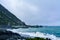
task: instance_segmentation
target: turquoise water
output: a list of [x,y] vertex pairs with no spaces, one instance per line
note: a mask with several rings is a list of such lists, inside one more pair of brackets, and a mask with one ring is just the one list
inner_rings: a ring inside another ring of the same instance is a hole
[[21,36],[30,37],[39,37],[46,38],[50,38],[52,40],[60,40],[60,26],[44,26],[46,27],[38,28],[24,28],[12,29],[6,29],[15,33],[17,33],[21,35]]
[[25,32],[40,32],[48,34],[46,33],[51,34],[52,34],[58,37],[60,37],[60,26],[47,26],[49,27],[37,28],[20,28],[19,32],[20,31]]

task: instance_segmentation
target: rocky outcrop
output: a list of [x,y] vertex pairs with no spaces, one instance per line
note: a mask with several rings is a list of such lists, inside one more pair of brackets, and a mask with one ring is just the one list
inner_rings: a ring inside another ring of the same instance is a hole
[[28,37],[24,37],[16,33],[10,32],[12,31],[2,30],[1,28],[0,33],[0,40],[52,40],[47,38],[46,39],[37,37],[33,38]]
[[13,40],[24,39],[24,37],[21,37],[19,34],[11,32],[11,31],[4,30],[0,30],[0,40]]

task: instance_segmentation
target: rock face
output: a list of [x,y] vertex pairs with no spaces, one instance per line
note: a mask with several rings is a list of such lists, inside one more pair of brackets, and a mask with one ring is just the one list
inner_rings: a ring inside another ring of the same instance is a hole
[[21,40],[25,38],[23,36],[22,38],[19,34],[11,32],[11,31],[4,30],[0,30],[0,40],[16,40],[21,39]]
[[0,4],[0,25],[10,25],[10,26],[14,25],[15,26],[20,25],[18,26],[25,25],[23,26],[27,25],[23,22],[10,12],[4,7]]
[[11,39],[15,39],[20,38],[20,35],[19,35],[15,33],[10,32],[12,31],[0,30],[0,40],[4,40]]

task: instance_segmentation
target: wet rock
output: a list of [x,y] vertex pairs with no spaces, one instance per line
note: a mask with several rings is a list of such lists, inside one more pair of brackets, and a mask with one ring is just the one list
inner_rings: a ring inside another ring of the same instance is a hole
[[50,40],[52,39],[46,38],[46,40]]
[[0,30],[0,40],[16,40],[21,39],[21,36],[19,34],[11,32],[11,31],[4,30]]

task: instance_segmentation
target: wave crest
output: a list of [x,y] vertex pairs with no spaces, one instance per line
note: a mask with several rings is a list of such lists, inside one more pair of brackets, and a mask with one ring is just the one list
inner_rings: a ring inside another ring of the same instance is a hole
[[56,36],[52,34],[47,34],[49,33],[45,34],[47,33],[35,32],[19,32],[19,31],[15,29],[11,30],[13,29],[7,29],[10,31],[20,34],[21,36],[28,37],[35,37],[46,38],[50,38],[52,40],[60,40],[60,37],[56,37]]

